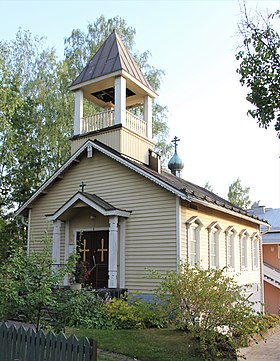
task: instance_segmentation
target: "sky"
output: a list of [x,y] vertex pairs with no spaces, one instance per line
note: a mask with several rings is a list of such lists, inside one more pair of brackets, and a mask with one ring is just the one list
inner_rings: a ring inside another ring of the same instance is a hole
[[[157,102],[168,108],[169,141],[176,135],[180,138],[178,153],[184,162],[183,178],[198,185],[203,186],[208,182],[219,196],[227,199],[228,187],[239,177],[243,187],[250,187],[250,199],[267,207],[280,208],[280,142],[273,127],[267,130],[259,128],[254,119],[246,115],[251,106],[246,99],[246,89],[242,88],[236,70],[238,66],[235,55],[242,40],[238,33],[238,23],[241,17],[239,0],[196,0],[149,0],[124,0],[104,1],[86,0],[12,1],[0,0],[0,40],[13,40],[19,28],[30,30],[32,34],[46,37],[45,45],[56,48],[58,56],[62,57],[64,40],[74,28],[86,31],[88,24],[94,22],[102,13],[107,19],[118,15],[125,20],[128,26],[136,28],[135,49],[141,52],[148,50],[152,54],[148,62],[155,67],[165,71]],[[247,9],[252,12],[274,11],[280,8],[280,0],[247,0]]]

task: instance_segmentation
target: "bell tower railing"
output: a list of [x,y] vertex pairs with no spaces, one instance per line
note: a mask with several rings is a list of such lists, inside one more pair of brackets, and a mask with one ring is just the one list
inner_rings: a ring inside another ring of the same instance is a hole
[[[114,110],[106,110],[108,111],[99,112],[92,115],[86,116],[81,118],[81,125],[82,127],[81,132],[82,134],[86,133],[100,130],[115,125],[115,114]],[[147,137],[147,122],[126,110],[126,114],[125,125],[127,128],[143,137]]]

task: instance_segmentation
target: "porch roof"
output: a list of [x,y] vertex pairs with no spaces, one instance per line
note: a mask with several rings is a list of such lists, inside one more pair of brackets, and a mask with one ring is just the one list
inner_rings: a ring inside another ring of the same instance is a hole
[[79,191],[75,194],[66,202],[54,213],[50,215],[46,215],[50,221],[54,221],[60,218],[76,204],[80,201],[91,208],[98,212],[104,216],[114,216],[129,217],[131,212],[119,209],[115,207],[101,198],[94,194],[90,194],[86,192],[81,192]]

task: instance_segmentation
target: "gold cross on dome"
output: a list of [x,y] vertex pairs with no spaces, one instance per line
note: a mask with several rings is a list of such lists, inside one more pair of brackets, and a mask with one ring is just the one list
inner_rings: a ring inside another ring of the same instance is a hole
[[83,248],[80,249],[80,250],[83,254],[83,262],[87,261],[86,260],[86,252],[89,252],[90,250],[86,248],[86,242],[87,242],[85,238],[83,241]]
[[101,242],[101,248],[96,250],[99,252],[101,252],[101,262],[104,262],[104,252],[109,250],[106,248],[105,250],[104,245],[104,240],[102,237]]

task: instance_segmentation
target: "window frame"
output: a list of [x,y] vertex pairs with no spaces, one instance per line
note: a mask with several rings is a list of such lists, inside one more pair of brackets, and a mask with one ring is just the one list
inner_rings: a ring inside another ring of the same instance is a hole
[[[236,255],[235,243],[235,239],[237,232],[234,228],[233,226],[230,226],[226,229],[225,234],[226,248],[225,246],[226,254],[226,266],[228,271],[235,271],[236,265],[236,259],[235,255]],[[231,260],[231,262],[229,262],[229,252],[230,254]],[[229,251],[229,245],[231,245],[230,248],[230,252]]]
[[[241,231],[239,235],[240,241],[240,267],[241,271],[248,270],[248,241],[249,235],[246,229],[245,229]],[[243,249],[244,251],[244,256],[243,253]],[[243,259],[244,261],[244,266],[243,263]]]
[[[220,265],[220,243],[220,236],[221,230],[222,230],[217,221],[213,222],[207,227],[208,231],[208,260],[209,268],[214,268],[218,269]],[[215,241],[214,245],[215,249],[215,264],[213,264],[212,255],[213,255],[212,250],[212,246],[213,236]]]
[[[199,216],[193,216],[186,222],[187,232],[187,261],[190,266],[193,267],[200,264],[200,235],[203,225],[201,221],[198,217]],[[195,233],[195,247],[194,260],[191,259],[190,248],[191,250],[192,235],[194,231]]]
[[254,232],[251,237],[251,241],[252,259],[252,269],[254,270],[258,270],[260,267],[260,247],[261,237],[258,232]]

